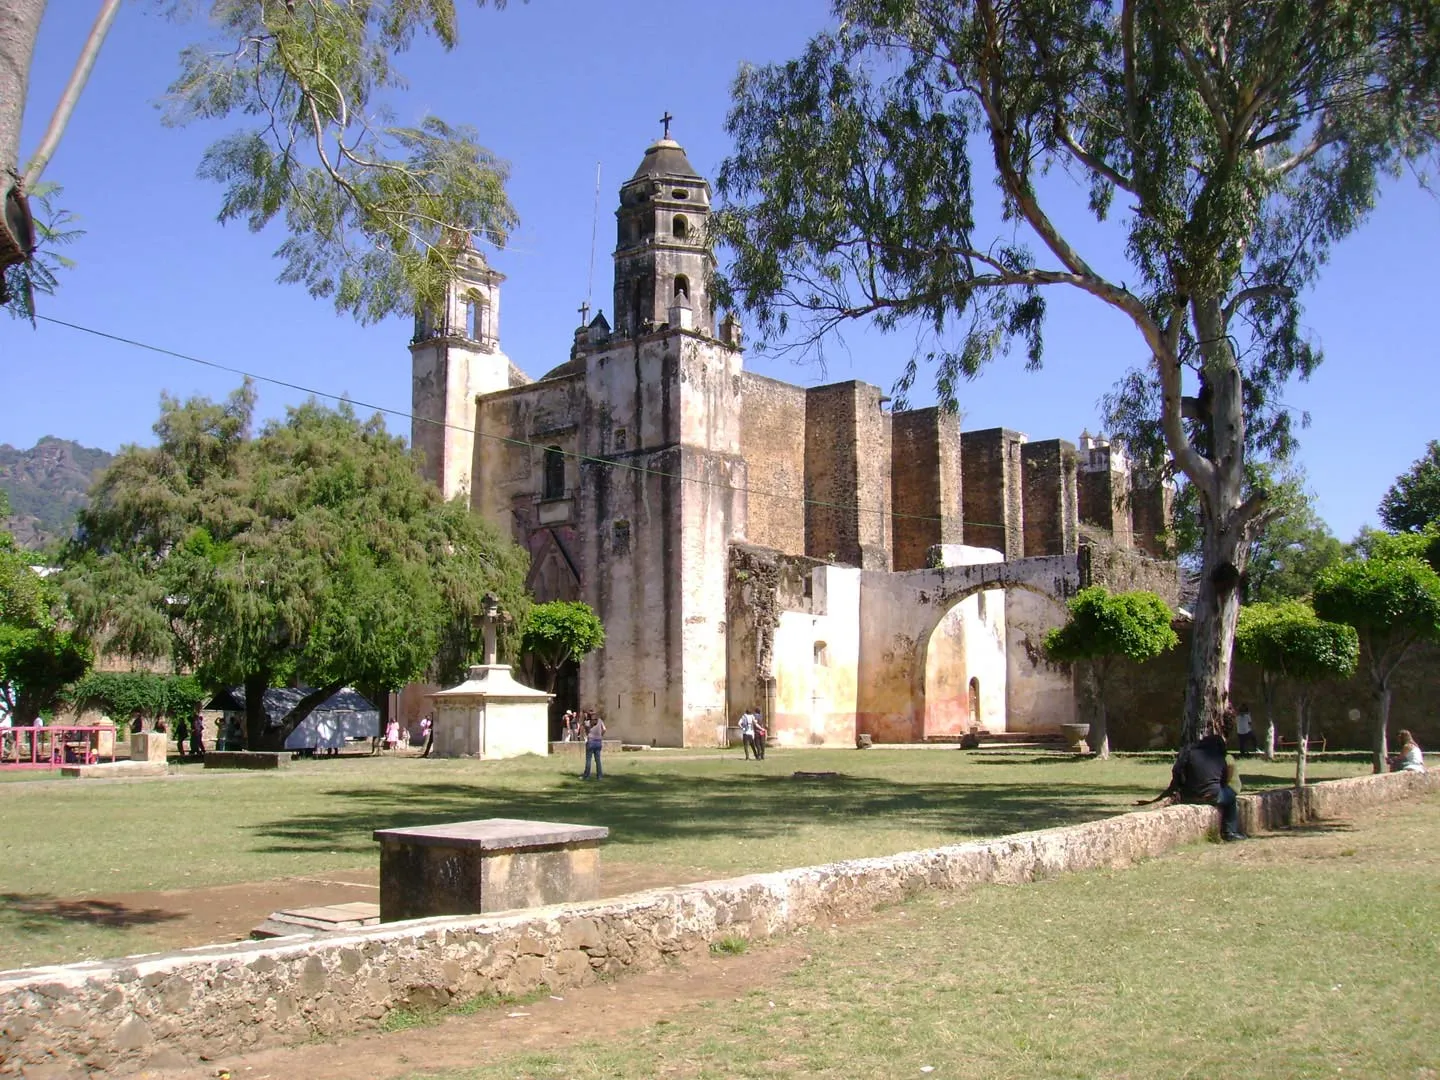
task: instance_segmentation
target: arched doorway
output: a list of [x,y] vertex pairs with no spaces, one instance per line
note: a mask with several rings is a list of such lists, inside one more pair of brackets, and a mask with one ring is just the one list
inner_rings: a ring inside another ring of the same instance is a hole
[[972,677],[969,681],[969,704],[971,729],[981,727],[981,708],[980,685],[978,677]]
[[922,738],[957,737],[977,727],[996,732],[1005,730],[1005,699],[1007,679],[1005,604],[1000,590],[985,590],[972,593],[955,602],[934,627],[924,645]]

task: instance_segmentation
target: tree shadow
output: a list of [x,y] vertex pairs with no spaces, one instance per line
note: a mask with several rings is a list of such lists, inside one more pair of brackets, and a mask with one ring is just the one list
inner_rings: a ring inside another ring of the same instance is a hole
[[36,932],[71,923],[80,923],[117,929],[153,925],[185,918],[184,913],[157,908],[136,908],[121,903],[96,899],[60,899],[45,893],[0,893],[0,905],[9,913],[20,917],[11,924],[21,931]]
[[1118,813],[1150,788],[1121,784],[961,784],[952,782],[898,783],[881,778],[840,775],[820,781],[765,774],[710,776],[700,781],[691,773],[610,774],[597,783],[571,778],[545,790],[502,789],[454,781],[346,788],[333,791],[326,809],[253,826],[267,853],[374,851],[372,831],[491,817],[506,817],[609,827],[612,841],[629,848],[686,839],[707,840],[720,836],[737,843],[782,838],[802,826],[829,823],[842,827],[868,824],[895,838],[895,850],[904,850],[906,832],[924,832],[928,844],[937,833],[956,842],[1096,819]]

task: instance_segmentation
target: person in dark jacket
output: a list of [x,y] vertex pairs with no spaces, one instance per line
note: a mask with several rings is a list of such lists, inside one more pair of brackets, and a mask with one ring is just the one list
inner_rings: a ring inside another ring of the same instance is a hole
[[1171,798],[1186,803],[1216,806],[1221,812],[1221,837],[1227,841],[1246,839],[1238,826],[1237,792],[1228,783],[1225,739],[1222,734],[1212,731],[1195,742],[1181,749],[1172,768],[1172,779],[1167,789],[1154,799],[1141,801],[1141,805]]

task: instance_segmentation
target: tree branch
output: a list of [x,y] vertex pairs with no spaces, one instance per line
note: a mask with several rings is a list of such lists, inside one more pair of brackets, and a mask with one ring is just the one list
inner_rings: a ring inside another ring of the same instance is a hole
[[1223,320],[1227,328],[1238,308],[1253,300],[1266,296],[1281,296],[1292,300],[1296,294],[1294,288],[1281,284],[1270,284],[1268,285],[1252,286],[1241,290],[1224,306],[1222,313]]
[[84,89],[98,54],[120,5],[120,0],[104,0],[54,112],[39,147],[27,167],[24,177],[25,187],[33,189],[57,148],[75,106]]
[[1112,184],[1133,195],[1138,196],[1137,188],[1133,180],[1125,176],[1099,158],[1086,151],[1074,139],[1063,117],[1057,116],[1055,123],[1055,132],[1060,141],[1080,163],[1102,176]]

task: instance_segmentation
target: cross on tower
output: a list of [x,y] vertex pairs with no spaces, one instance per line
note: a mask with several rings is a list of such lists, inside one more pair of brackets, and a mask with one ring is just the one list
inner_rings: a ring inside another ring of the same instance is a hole
[[666,140],[670,139],[670,124],[674,117],[667,110],[660,120],[664,127],[662,138]]
[[580,317],[580,324],[583,326],[588,325],[588,314],[590,306],[587,300],[581,304],[578,310]]

